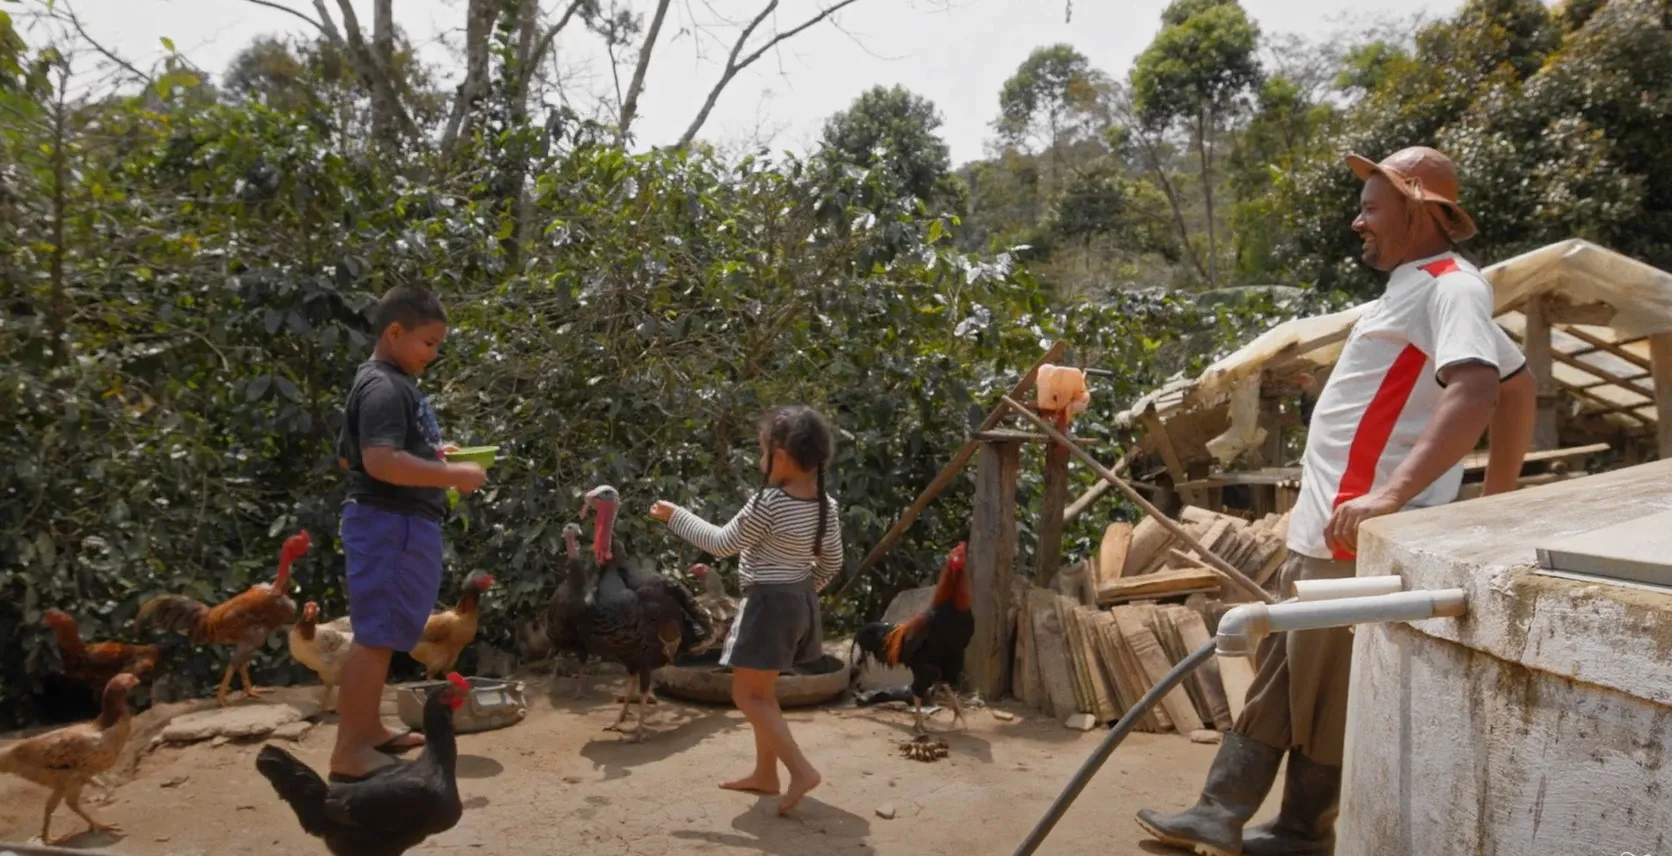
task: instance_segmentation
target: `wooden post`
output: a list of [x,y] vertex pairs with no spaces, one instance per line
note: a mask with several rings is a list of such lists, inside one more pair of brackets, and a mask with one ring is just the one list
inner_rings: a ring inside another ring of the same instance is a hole
[[1036,525],[1037,551],[1034,579],[1037,586],[1050,587],[1060,565],[1062,542],[1065,525],[1065,508],[1067,501],[1069,451],[1054,443],[1047,448],[1043,498]]
[[1672,459],[1672,332],[1653,334],[1649,339],[1657,423],[1658,447],[1661,460]]
[[1015,494],[1019,475],[1020,443],[982,443],[977,453],[976,492],[966,564],[970,577],[975,633],[965,653],[965,666],[971,686],[989,700],[1001,698],[1008,688],[1009,659],[1007,642],[1010,630],[1006,625],[1011,591],[1011,572],[1015,557],[1017,538]]
[[1552,372],[1552,345],[1546,295],[1538,294],[1526,301],[1523,310],[1526,321],[1523,339],[1527,366],[1535,384],[1537,400],[1531,450],[1537,451],[1557,448],[1559,444],[1556,416],[1556,409],[1561,397]]

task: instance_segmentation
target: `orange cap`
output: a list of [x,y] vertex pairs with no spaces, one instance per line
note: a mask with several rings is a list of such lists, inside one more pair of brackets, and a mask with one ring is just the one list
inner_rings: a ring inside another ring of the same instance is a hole
[[1349,154],[1346,159],[1348,165],[1361,180],[1366,180],[1374,173],[1381,173],[1402,193],[1412,200],[1437,205],[1447,215],[1439,219],[1453,241],[1467,240],[1475,235],[1477,230],[1473,218],[1458,204],[1460,184],[1455,166],[1451,159],[1437,150],[1422,145],[1399,150],[1377,164],[1358,154]]

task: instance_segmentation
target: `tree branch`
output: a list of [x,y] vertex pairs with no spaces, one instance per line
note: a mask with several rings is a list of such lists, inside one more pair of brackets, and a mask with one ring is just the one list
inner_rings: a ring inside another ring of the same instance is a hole
[[531,81],[535,69],[541,62],[558,34],[565,28],[572,18],[590,0],[573,0],[558,21],[544,32],[528,57],[522,70],[523,77],[522,85],[525,90]]
[[[381,99],[385,101],[390,117],[394,119],[402,133],[414,139],[419,135],[417,126],[403,105],[395,88],[390,70],[365,42],[351,0],[338,0],[338,5],[343,17],[343,23],[350,58],[357,61],[360,71],[370,89],[374,101]],[[323,0],[316,0],[316,4],[322,4]]]
[[246,2],[284,12],[308,23],[323,32],[327,29],[321,22],[307,16],[306,14],[271,0],[244,0]]
[[95,49],[100,54],[137,77],[149,83],[153,80],[152,76],[140,70],[129,62],[106,48],[90,36],[83,27],[70,5],[66,1],[63,5],[63,12],[80,37]]
[[[639,98],[643,90],[644,82],[654,46],[659,36],[671,0],[659,0],[649,29],[641,45],[634,73],[625,97],[621,102],[617,133],[618,144],[625,144],[631,123],[636,115]],[[776,4],[777,0],[772,0],[772,5]]]
[[466,24],[466,78],[460,85],[442,135],[441,148],[444,154],[451,151],[467,127],[468,114],[476,102],[487,90],[489,70],[488,38],[497,17],[495,0],[470,0]]
[[727,61],[726,67],[720,79],[711,90],[698,114],[677,143],[677,149],[687,149],[705,123],[724,89],[736,75],[762,57],[765,53],[784,41],[816,25],[858,0],[840,0],[799,25],[787,31],[780,33],[752,53],[740,60],[739,55],[753,32],[777,8],[778,0],[772,0],[743,31],[734,45]]

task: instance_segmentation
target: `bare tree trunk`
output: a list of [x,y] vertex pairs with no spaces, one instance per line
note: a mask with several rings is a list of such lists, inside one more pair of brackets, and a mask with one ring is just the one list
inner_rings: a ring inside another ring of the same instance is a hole
[[375,109],[386,110],[396,129],[406,136],[416,138],[420,131],[407,112],[394,85],[390,69],[366,43],[355,12],[350,0],[338,0],[338,5],[343,17],[343,29],[339,32],[328,11],[323,0],[314,0],[315,7],[321,16],[320,24],[328,39],[343,50],[370,92]]
[[1208,242],[1208,272],[1210,287],[1219,288],[1214,204],[1213,197],[1213,181],[1211,144],[1207,138],[1213,133],[1214,117],[1214,109],[1210,106],[1203,109],[1198,116],[1196,132],[1196,141],[1201,167],[1202,184],[1206,211]]
[[1139,141],[1151,170],[1162,188],[1171,208],[1173,229],[1177,232],[1181,245],[1181,249],[1201,277],[1211,279],[1210,275],[1199,256],[1191,245],[1189,230],[1182,213],[1182,208],[1178,193],[1161,162],[1154,142],[1144,132],[1140,131],[1134,135]]
[[69,360],[69,346],[67,340],[67,321],[69,310],[65,296],[65,276],[64,272],[66,201],[65,185],[68,173],[65,154],[66,138],[65,124],[67,83],[70,75],[65,63],[60,69],[60,80],[53,106],[53,145],[52,166],[53,172],[52,221],[53,247],[50,262],[51,294],[51,307],[49,316],[53,365],[62,365]]
[[621,104],[617,130],[617,141],[619,145],[625,145],[632,122],[636,116],[639,98],[642,92],[653,49],[658,39],[671,0],[659,0],[651,24],[641,45],[633,76]]
[[[567,25],[576,13],[588,8],[589,0],[573,0],[558,21],[542,34],[530,52],[522,69],[524,77],[522,84],[525,88],[530,86],[539,64],[543,61],[555,38]],[[534,2],[535,14],[538,15],[538,3]],[[589,17],[591,12],[583,13]]]
[[768,51],[784,41],[827,19],[838,11],[852,4],[858,0],[839,0],[801,24],[774,37],[759,48],[740,60],[739,56],[751,35],[776,8],[778,0],[771,0],[741,33],[729,55],[725,69],[720,79],[710,91],[698,114],[677,143],[677,148],[682,149],[688,148],[707,120],[724,89],[738,74],[759,59]]
[[496,20],[499,3],[495,0],[469,0],[466,24],[466,75],[454,100],[441,140],[443,154],[451,153],[460,137],[466,133],[470,114],[474,106],[488,91],[490,51],[488,41]]
[[[392,0],[374,0],[373,38],[372,45],[373,54],[385,69],[394,69],[394,31],[392,19]],[[394,121],[390,101],[384,98],[373,98],[373,137],[380,143],[389,143],[393,137]]]

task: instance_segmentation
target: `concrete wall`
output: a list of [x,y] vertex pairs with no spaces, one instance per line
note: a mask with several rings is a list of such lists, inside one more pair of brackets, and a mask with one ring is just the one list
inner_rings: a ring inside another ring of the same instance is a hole
[[1365,527],[1359,574],[1399,573],[1409,588],[1465,588],[1471,612],[1463,618],[1357,628],[1337,856],[1462,855],[1672,854],[1672,770],[1664,767],[1672,705],[1672,595],[1535,576],[1533,550],[1546,539],[1656,513],[1672,505],[1672,462],[1662,462],[1551,486],[1375,521]]

